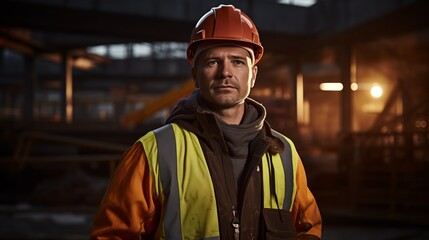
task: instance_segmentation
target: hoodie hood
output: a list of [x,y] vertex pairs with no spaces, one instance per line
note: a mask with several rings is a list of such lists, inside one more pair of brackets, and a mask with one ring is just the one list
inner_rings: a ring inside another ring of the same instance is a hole
[[[199,89],[195,89],[190,96],[179,101],[166,121],[167,124],[171,123],[175,123],[199,137],[206,140],[205,141],[209,146],[213,147],[212,143],[213,139],[224,138],[223,130],[224,132],[227,124],[223,122],[215,116],[215,114],[205,107],[201,99]],[[278,139],[272,135],[270,125],[265,121],[266,113],[265,107],[261,104],[250,98],[245,99],[246,106],[245,115],[240,125],[229,125],[229,127],[234,127],[237,129],[247,129],[247,131],[259,132],[263,132],[262,137],[269,142],[269,151],[275,153],[283,152],[284,146],[279,138]],[[224,151],[228,151],[227,143],[224,143],[221,147]]]
[[187,130],[190,131],[199,136],[201,135],[200,132],[203,131],[201,124],[198,119],[205,115],[213,115],[212,113],[202,108],[199,104],[199,89],[192,91],[192,94],[188,97],[180,100],[173,109],[170,115],[166,121],[167,124],[171,123],[175,123],[181,126]]
[[[181,99],[172,111],[169,117],[167,118],[166,123],[176,123],[197,135],[201,135],[200,133],[206,126],[201,126],[207,121],[211,122],[215,118],[219,129],[219,124],[226,125],[222,121],[215,116],[215,114],[206,107],[201,99],[199,89],[195,89],[188,98]],[[242,122],[238,127],[245,128],[253,128],[253,130],[260,130],[264,123],[266,115],[266,111],[263,105],[250,98],[245,99],[246,106],[245,115],[251,114],[251,116],[244,116]]]

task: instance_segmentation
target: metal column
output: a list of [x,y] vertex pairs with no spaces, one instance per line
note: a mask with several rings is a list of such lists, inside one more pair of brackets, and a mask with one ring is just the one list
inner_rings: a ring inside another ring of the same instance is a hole
[[340,53],[339,51],[340,56],[339,61],[340,59],[339,67],[340,65],[340,76],[343,87],[340,98],[341,98],[341,134],[343,137],[349,135],[351,131],[352,121],[352,107],[351,90],[350,85],[351,87],[351,46],[348,44],[343,44],[340,48]]
[[62,63],[61,93],[61,121],[65,123],[72,123],[73,119],[73,90],[72,67],[72,58],[68,53],[64,52],[62,55],[62,60],[61,65]]
[[359,164],[356,162],[360,160],[356,158],[356,153],[350,154],[355,151],[353,139],[351,134],[352,120],[352,114],[351,83],[351,69],[352,57],[351,46],[344,42],[340,47],[338,52],[339,58],[340,78],[343,88],[340,94],[340,134],[338,148],[338,165],[339,175],[347,178],[349,182],[347,186],[343,189],[345,194],[340,195],[341,200],[347,201],[347,199],[343,199],[347,196],[349,197],[349,202],[353,207],[356,206],[357,190],[358,188]]
[[294,125],[294,126],[298,126],[298,113],[297,109],[298,109],[297,88],[297,83],[298,79],[302,73],[301,72],[300,61],[299,57],[294,57],[292,61],[290,62],[291,68],[291,87],[290,85],[291,93],[291,107],[290,111],[291,111],[290,115],[293,117]]

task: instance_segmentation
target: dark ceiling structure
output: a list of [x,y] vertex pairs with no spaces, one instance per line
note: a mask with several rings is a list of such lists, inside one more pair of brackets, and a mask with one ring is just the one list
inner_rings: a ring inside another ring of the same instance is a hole
[[[37,39],[32,39],[42,45],[44,51],[54,51],[79,48],[96,45],[130,42],[159,42],[166,41],[187,42],[190,31],[198,18],[211,7],[221,3],[220,1],[198,1],[194,0],[168,1],[161,3],[157,1],[94,1],[48,1],[26,0],[17,1],[1,0],[0,5],[0,23],[3,28],[14,28],[27,29],[37,33]],[[429,3],[423,0],[394,1],[322,0],[317,1],[315,5],[307,8],[280,4],[274,1],[265,1],[252,0],[232,2],[252,17],[260,30],[263,42],[267,51],[288,52],[317,47],[324,44],[330,44],[340,41],[362,41],[374,39],[380,37],[415,31],[426,28],[429,21],[427,11]],[[12,38],[2,30],[0,37],[5,38]]]
[[[266,53],[260,64],[261,68],[280,68],[285,64],[292,65],[292,76],[308,70],[319,79],[334,79],[339,77],[341,81],[350,81],[350,67],[355,47],[367,43],[412,34],[419,42],[419,47],[414,49],[413,53],[416,59],[425,59],[421,56],[429,47],[428,41],[429,19],[429,1],[421,0],[319,0],[309,7],[303,7],[289,4],[281,4],[276,0],[220,1],[181,0],[177,1],[101,0],[79,1],[20,0],[1,0],[0,5],[0,47],[13,50],[26,56],[53,62],[62,70],[56,72],[46,71],[38,74],[37,79],[47,87],[65,85],[64,81],[65,55],[70,56],[74,59],[71,64],[76,69],[87,70],[96,66],[102,66],[94,71],[77,71],[73,78],[74,86],[80,89],[109,92],[138,88],[141,93],[150,94],[161,93],[178,86],[190,78],[186,61],[167,59],[140,59],[117,61],[89,52],[88,47],[113,44],[162,43],[176,42],[185,47],[191,31],[196,21],[213,6],[232,3],[251,16],[258,27]],[[21,81],[29,87],[35,80],[29,80],[16,73],[2,75],[8,84]],[[392,44],[383,51],[393,59],[403,58],[401,54]],[[349,103],[343,106],[343,126],[350,130]],[[31,96],[26,98],[24,108],[31,112]],[[26,87],[27,96],[35,91]],[[64,116],[65,97],[61,101]],[[292,116],[296,116],[296,107],[292,107]],[[258,84],[270,86],[269,80]],[[373,50],[360,53],[369,56]],[[63,95],[68,90],[62,89]],[[5,66],[14,64],[6,62]],[[110,67],[102,67],[108,63]],[[10,65],[9,69],[17,68]],[[117,64],[110,64],[113,60]]]

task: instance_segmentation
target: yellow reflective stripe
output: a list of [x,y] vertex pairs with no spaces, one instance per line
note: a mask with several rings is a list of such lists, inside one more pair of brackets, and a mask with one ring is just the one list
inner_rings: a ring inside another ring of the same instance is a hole
[[[272,155],[272,162],[269,158],[268,154],[264,154],[262,161],[263,186],[264,198],[264,208],[276,208],[283,209],[283,205],[285,197],[285,175],[282,162],[280,158],[280,154]],[[272,180],[274,180],[274,184],[271,184]],[[277,200],[276,198],[276,194],[277,192]],[[275,189],[272,187],[275,186]]]
[[[197,137],[193,134],[181,128],[175,124],[170,124],[147,134],[138,140],[143,144],[147,158],[150,171],[153,175],[155,193],[159,198],[163,206],[162,213],[163,218],[160,239],[219,239],[219,232],[216,201],[210,175],[206,161]],[[177,191],[173,188],[177,185]],[[169,132],[169,129],[171,134],[164,134]],[[176,210],[172,208],[176,205]],[[176,191],[178,194],[172,194]]]
[[[291,140],[276,131],[272,130],[273,135],[279,138],[285,144],[285,149],[281,154],[269,155],[269,153],[264,155],[262,163],[264,194],[264,208],[276,208],[292,210],[294,200],[296,193],[296,182],[297,156],[298,156],[295,148]],[[272,188],[275,187],[275,190]]]
[[269,167],[268,161],[267,154],[264,154],[263,158],[262,156],[262,167],[261,165],[262,171],[262,176],[263,182],[262,180],[263,188],[263,192],[264,196],[263,197],[264,204],[264,208],[273,208],[273,203],[272,205],[271,196],[274,194],[271,194],[270,179],[270,171],[268,171]]
[[152,176],[154,187],[153,185],[155,195],[161,198],[162,198],[162,193],[160,179],[158,178],[159,174],[159,166],[157,158],[158,156],[158,149],[156,144],[156,140],[153,132],[148,132],[147,134],[142,137],[138,140],[143,146],[145,153],[147,157],[148,165],[150,172]]
[[289,210],[290,211],[292,211],[294,201],[296,196],[297,184],[295,180],[296,180],[296,176],[298,164],[298,161],[299,157],[296,149],[293,143],[289,138],[285,137],[285,138],[288,142],[291,149],[292,155],[293,174],[293,189],[291,199],[291,204]]
[[[284,208],[284,204],[288,204],[287,191],[288,191],[287,182],[283,181],[276,181],[275,186],[275,190],[277,194],[277,198],[279,198],[275,201],[279,201],[279,208],[282,209]],[[281,179],[286,179],[285,175],[285,171],[279,170],[282,169],[284,163],[281,162],[281,159],[277,160],[277,158],[281,158],[279,154],[277,154],[273,157],[273,161],[274,169],[278,169],[274,172],[276,178]],[[282,202],[281,198],[282,199],[284,200]]]
[[[161,204],[163,204],[165,200],[164,194],[162,188],[161,178],[159,172],[158,149],[154,132],[152,130],[138,140],[138,141],[142,143],[147,159],[148,165],[153,181],[153,185],[154,193],[159,199]],[[160,229],[161,230],[160,235],[160,239],[165,239],[164,227],[163,222]],[[166,208],[162,208],[161,216],[163,216]]]
[[178,173],[178,180],[180,203],[183,239],[199,239],[215,237],[219,237],[219,231],[216,200],[210,174],[203,152],[198,139],[192,132],[187,131],[175,124],[172,124],[176,138],[177,159]]

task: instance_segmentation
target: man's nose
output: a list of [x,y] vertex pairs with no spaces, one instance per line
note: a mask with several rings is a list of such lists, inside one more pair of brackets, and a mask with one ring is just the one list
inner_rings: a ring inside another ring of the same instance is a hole
[[232,77],[232,65],[230,63],[224,62],[219,65],[219,69],[218,74],[221,79]]

